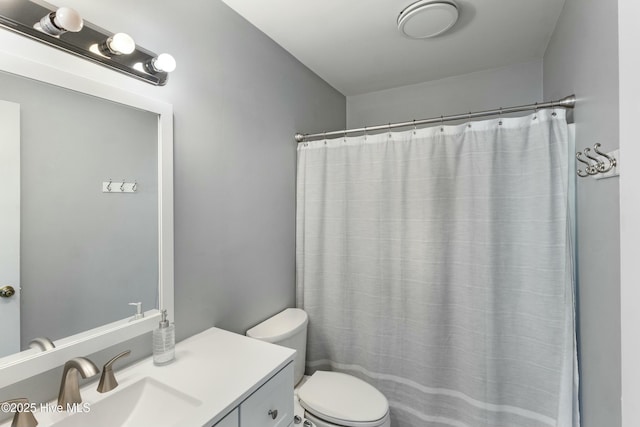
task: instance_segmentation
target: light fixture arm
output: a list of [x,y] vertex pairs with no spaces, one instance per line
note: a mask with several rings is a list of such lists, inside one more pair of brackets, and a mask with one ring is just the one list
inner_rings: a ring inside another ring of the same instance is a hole
[[55,12],[62,9],[39,0],[37,2],[25,0],[18,2],[0,2],[0,26],[6,29],[99,64],[151,84],[161,86],[167,84],[168,72],[147,69],[144,65],[159,56],[155,53],[136,45],[133,51],[129,54],[117,54],[107,55],[98,48],[115,35],[85,20],[79,30],[71,29],[61,32],[58,36],[47,33],[41,26],[40,21],[34,22],[33,17],[46,17],[41,19],[53,23],[52,28],[56,29],[59,25],[55,19]]

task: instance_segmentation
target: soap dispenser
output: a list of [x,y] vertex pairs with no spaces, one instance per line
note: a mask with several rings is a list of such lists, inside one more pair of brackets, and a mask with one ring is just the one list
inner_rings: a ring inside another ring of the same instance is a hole
[[167,318],[167,310],[163,309],[161,313],[162,317],[158,328],[153,331],[153,361],[155,365],[164,365],[169,363],[175,358],[175,324],[170,324]]
[[136,320],[138,320],[144,318],[144,314],[142,311],[142,303],[140,302],[133,303],[133,302],[128,304],[128,305],[137,307],[136,308],[136,312],[134,316],[129,320],[130,322]]

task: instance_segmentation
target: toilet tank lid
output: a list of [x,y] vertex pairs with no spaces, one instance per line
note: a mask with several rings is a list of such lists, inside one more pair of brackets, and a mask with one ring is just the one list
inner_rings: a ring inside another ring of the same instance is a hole
[[247,336],[269,342],[277,342],[288,338],[299,332],[308,325],[308,317],[306,312],[300,309],[294,308],[288,308],[248,330],[246,333]]

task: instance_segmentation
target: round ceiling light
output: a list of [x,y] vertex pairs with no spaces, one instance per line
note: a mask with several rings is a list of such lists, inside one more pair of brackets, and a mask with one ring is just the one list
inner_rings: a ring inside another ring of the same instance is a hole
[[397,21],[398,29],[406,36],[413,39],[424,39],[434,37],[443,33],[452,27],[457,21],[459,16],[459,12],[457,4],[449,0],[420,0],[410,5],[400,12]]

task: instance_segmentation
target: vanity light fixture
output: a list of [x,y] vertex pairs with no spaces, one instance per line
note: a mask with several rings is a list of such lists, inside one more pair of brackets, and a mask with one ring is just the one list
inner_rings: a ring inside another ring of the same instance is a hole
[[34,26],[34,28],[49,35],[57,37],[66,32],[79,32],[83,27],[84,23],[82,18],[76,10],[66,7],[61,7],[56,10],[47,14],[38,22]]
[[[0,0],[0,27],[72,54],[154,85],[161,86],[166,84],[169,72],[174,70],[176,66],[175,60],[168,54],[159,55],[136,44],[130,35],[122,33],[112,33],[88,21],[82,19],[79,13],[71,8],[54,6],[43,0],[14,0],[6,1]],[[42,18],[34,24],[38,17]]]
[[156,57],[149,60],[145,63],[145,69],[152,73],[156,73],[161,72],[168,73],[174,71],[176,67],[176,62],[172,55],[166,53],[162,53]]
[[104,55],[110,57],[113,55],[128,55],[134,52],[136,48],[135,42],[132,37],[125,33],[117,33],[107,38],[103,43],[98,45],[99,52]]

